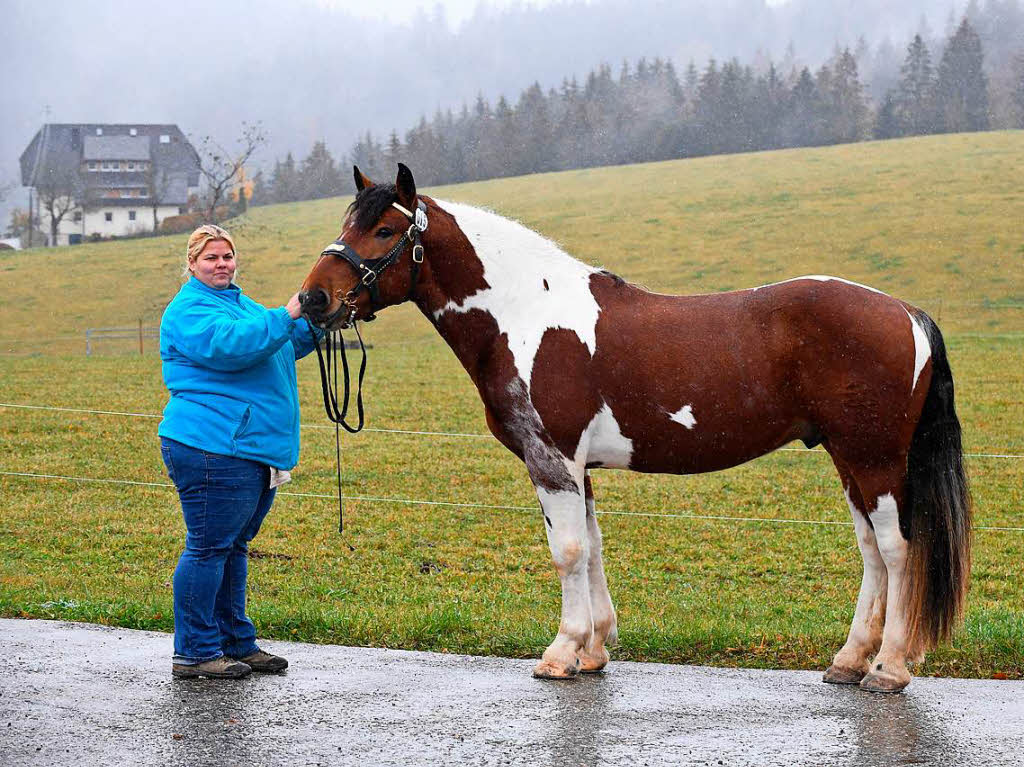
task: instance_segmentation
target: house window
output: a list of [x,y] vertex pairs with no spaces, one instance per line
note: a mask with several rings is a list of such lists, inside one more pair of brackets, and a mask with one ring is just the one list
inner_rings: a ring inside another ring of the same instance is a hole
[[136,219],[136,211],[132,210],[131,209],[128,213],[129,221],[135,221]]
[[83,215],[81,211],[76,210],[73,215],[73,221],[76,223],[81,223]]
[[178,215],[183,215],[185,212],[185,208],[181,206],[179,206],[178,209]]
[[159,137],[159,142],[162,144],[166,144],[170,143],[170,138],[169,134],[161,134]]
[[98,126],[95,130],[95,134],[98,136],[102,136],[103,134],[103,129],[99,127]]
[[142,189],[138,191],[138,196],[142,198],[147,198],[148,196],[148,190],[144,189]]
[[109,211],[104,213],[106,223],[107,222],[112,222],[113,218],[113,213]]
[[127,162],[127,170],[129,171],[133,171],[137,168],[135,168],[135,163],[131,162]]
[[137,136],[137,129],[132,127],[129,131],[129,135],[132,136]]
[[92,161],[88,162],[88,170],[91,171],[97,171],[98,169],[98,165],[95,161]]

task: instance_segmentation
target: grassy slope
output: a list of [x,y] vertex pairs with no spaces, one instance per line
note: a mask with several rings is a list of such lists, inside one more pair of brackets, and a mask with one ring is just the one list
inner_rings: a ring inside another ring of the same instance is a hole
[[[1018,180],[1024,175],[1024,132],[941,137],[582,171],[435,189],[436,196],[490,206],[552,236],[573,253],[659,291],[696,292],[737,288],[806,273],[832,273],[877,286],[920,304],[938,319],[948,338],[968,451],[1023,453],[1024,241]],[[331,500],[282,496],[255,546],[271,556],[253,565],[253,611],[265,636],[533,656],[550,640],[557,616],[557,587],[536,513],[359,501],[347,505],[351,552],[332,530]],[[605,515],[606,561],[621,620],[620,657],[798,667],[822,666],[843,640],[859,582],[859,559],[849,527]],[[158,413],[165,399],[155,356],[82,356],[85,327],[153,323],[178,283],[182,236],[0,255],[0,401]],[[167,489],[71,483],[0,477],[0,614],[65,617],[161,628],[171,627],[169,579],[182,537],[174,497]],[[723,473],[683,478],[597,472],[599,509],[846,522],[846,512],[833,471],[822,454],[783,452]],[[492,440],[364,434],[345,442],[347,494],[534,507],[524,470]],[[450,354],[415,310],[400,306],[366,329],[375,346],[368,381],[371,427],[485,432],[475,392]],[[0,408],[1,470],[165,482],[154,440],[155,420],[50,413]],[[1024,675],[1024,588],[1020,578],[1024,533],[987,530],[976,533],[975,573],[967,626],[954,646],[933,654],[925,673]],[[236,225],[246,291],[268,304],[283,302],[322,246],[336,235],[345,199],[257,209]],[[1021,527],[1024,462],[977,458],[969,461],[980,525]],[[332,493],[333,439],[328,431],[309,428],[292,492]],[[322,423],[313,364],[299,371],[306,423]]]

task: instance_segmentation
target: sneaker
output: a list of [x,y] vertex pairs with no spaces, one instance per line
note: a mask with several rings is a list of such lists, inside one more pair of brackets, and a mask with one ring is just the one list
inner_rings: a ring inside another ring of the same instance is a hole
[[179,678],[193,678],[200,677],[238,679],[249,675],[253,669],[247,664],[225,656],[193,665],[172,664],[172,676]]
[[271,673],[283,671],[288,667],[288,661],[282,657],[273,655],[258,649],[257,651],[243,658],[238,659],[240,663],[246,665],[256,672],[269,672]]

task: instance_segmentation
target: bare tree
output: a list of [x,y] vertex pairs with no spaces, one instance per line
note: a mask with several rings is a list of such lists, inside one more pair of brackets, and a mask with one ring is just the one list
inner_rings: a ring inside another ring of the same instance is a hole
[[234,152],[228,151],[209,136],[205,136],[198,142],[197,155],[200,173],[206,183],[206,191],[200,203],[201,210],[207,221],[216,222],[216,208],[227,198],[227,192],[236,180],[245,163],[267,140],[260,123],[251,124],[243,122],[241,135],[237,141],[238,149]]
[[158,207],[167,196],[171,182],[171,174],[164,170],[157,168],[154,162],[149,162],[144,173],[144,181],[152,211],[153,219],[153,232],[157,234],[159,225],[158,216]]
[[69,169],[51,169],[44,169],[34,184],[40,209],[46,211],[49,221],[51,247],[57,245],[57,236],[60,224],[66,215],[79,207],[82,185],[77,171]]

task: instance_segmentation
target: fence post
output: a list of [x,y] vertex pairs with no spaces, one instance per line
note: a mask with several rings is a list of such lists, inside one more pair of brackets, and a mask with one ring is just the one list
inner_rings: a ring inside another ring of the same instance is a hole
[[87,356],[91,356],[91,337],[92,329],[87,328],[86,333],[86,352]]
[[139,353],[141,357],[143,354],[143,337],[142,320],[143,319],[139,318],[138,323],[138,331],[139,349]]

